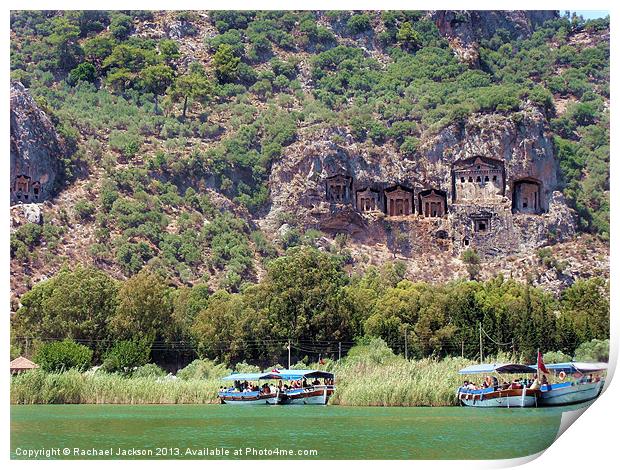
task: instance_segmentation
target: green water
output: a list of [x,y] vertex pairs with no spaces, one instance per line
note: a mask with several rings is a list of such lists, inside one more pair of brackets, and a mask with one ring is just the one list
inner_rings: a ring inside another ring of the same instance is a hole
[[[219,457],[199,455],[207,449],[230,452],[220,458],[408,459],[496,459],[520,457],[541,451],[552,443],[558,430],[562,412],[569,408],[525,409],[478,409],[458,407],[408,408],[284,406],[162,405],[20,405],[11,407],[11,458],[25,458],[24,451],[45,450],[50,453],[36,458],[185,458],[202,459]],[[130,452],[134,449],[147,454],[134,456],[118,455],[118,448]],[[284,450],[294,455],[273,454],[274,449]],[[91,455],[79,455],[74,449],[88,451]],[[93,449],[113,455],[93,455]],[[271,450],[271,456],[266,456],[264,449]]]

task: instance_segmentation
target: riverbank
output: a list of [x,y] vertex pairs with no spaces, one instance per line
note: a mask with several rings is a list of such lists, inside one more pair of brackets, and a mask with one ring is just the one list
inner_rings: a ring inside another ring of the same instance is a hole
[[[352,348],[348,355],[340,361],[328,361],[323,365],[314,364],[297,366],[329,370],[336,375],[336,391],[330,404],[352,406],[449,406],[457,404],[455,390],[464,378],[458,375],[458,370],[471,364],[472,360],[460,357],[456,358],[409,360],[394,354],[381,340]],[[133,377],[101,372],[83,373],[73,370],[61,373],[48,373],[38,370],[18,375],[11,379],[11,404],[202,404],[219,403],[217,392],[224,383],[220,379],[231,371],[220,365],[214,365],[209,369],[193,367],[201,372],[190,376],[180,373],[179,377]],[[499,359],[488,359],[492,362]]]

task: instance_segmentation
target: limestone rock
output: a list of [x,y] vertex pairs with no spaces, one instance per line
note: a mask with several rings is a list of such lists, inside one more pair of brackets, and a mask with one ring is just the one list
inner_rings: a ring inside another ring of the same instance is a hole
[[42,224],[42,217],[42,213],[40,208],[40,204],[32,203],[30,204],[22,204],[22,209],[24,217],[28,223]]
[[193,36],[197,34],[197,30],[195,26],[190,22],[185,20],[177,20],[170,23],[166,24],[165,28],[166,30],[166,34],[169,39],[173,39],[177,40],[189,36]]
[[489,11],[485,10],[474,10],[468,11],[456,10],[431,11],[430,16],[435,22],[442,35],[447,39],[456,55],[464,62],[476,67],[479,65],[479,43],[481,39],[490,39],[500,30],[506,31],[512,39],[517,39],[527,37],[533,32],[535,26],[541,24],[550,19],[557,18],[558,12],[550,10],[533,11],[521,10],[508,11],[504,10]]
[[[538,248],[550,242],[568,240],[575,232],[573,216],[559,190],[557,178],[558,165],[546,117],[539,109],[526,104],[519,112],[472,115],[462,123],[455,123],[432,135],[421,136],[417,154],[407,159],[391,145],[374,148],[365,143],[345,139],[346,131],[340,128],[317,130],[287,148],[287,154],[273,165],[270,181],[271,208],[266,221],[276,227],[277,214],[292,213],[299,228],[317,228],[329,234],[345,233],[362,242],[381,243],[391,247],[408,245],[402,241],[409,235],[410,253],[424,253],[425,247],[416,245],[416,239],[435,247],[441,240],[443,249],[457,256],[467,247],[475,247],[483,257],[500,257]],[[474,176],[479,171],[483,180],[465,180],[469,170]],[[425,221],[434,219],[442,221],[436,226],[425,228]],[[400,194],[395,205],[391,206],[394,194]]]
[[64,144],[55,129],[50,119],[38,106],[30,94],[20,82],[12,82],[10,90],[10,154],[11,204],[22,202],[26,203],[43,201],[53,196],[57,185],[57,180],[62,170],[61,160],[66,151]]

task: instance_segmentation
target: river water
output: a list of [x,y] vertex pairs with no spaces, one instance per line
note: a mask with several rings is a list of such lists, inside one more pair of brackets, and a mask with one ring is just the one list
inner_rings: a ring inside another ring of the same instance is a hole
[[53,459],[82,458],[212,459],[219,458],[392,459],[495,459],[521,457],[541,451],[552,443],[558,431],[562,411],[575,408],[515,409],[479,409],[460,407],[410,408],[395,407],[389,408],[368,407],[179,405],[17,405],[11,407],[11,458],[19,459],[32,457]]

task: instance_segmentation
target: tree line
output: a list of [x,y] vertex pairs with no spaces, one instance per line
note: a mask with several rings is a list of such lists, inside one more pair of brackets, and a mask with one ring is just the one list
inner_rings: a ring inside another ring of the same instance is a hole
[[132,343],[146,349],[153,361],[163,364],[180,355],[186,362],[198,356],[231,364],[243,361],[255,364],[286,363],[288,342],[313,346],[292,352],[294,362],[310,353],[309,361],[316,361],[319,355],[337,357],[334,345],[339,342],[347,345],[364,336],[380,337],[396,352],[413,358],[455,356],[478,357],[480,348],[480,334],[484,333],[483,356],[512,351],[530,357],[537,351],[556,351],[571,355],[581,343],[609,338],[609,283],[601,278],[580,279],[556,297],[540,288],[499,276],[484,282],[463,279],[442,284],[407,281],[401,265],[389,263],[380,268],[370,268],[363,274],[347,274],[344,258],[307,246],[293,247],[267,265],[267,273],[260,282],[244,284],[240,292],[212,291],[207,285],[199,284],[192,287],[174,287],[157,271],[146,268],[125,281],[116,280],[97,268],[80,266],[64,269],[51,278],[37,284],[21,298],[21,306],[12,319],[12,344],[14,353],[36,350],[47,342],[72,339],[91,348],[96,362],[109,357],[111,349],[122,350]]

